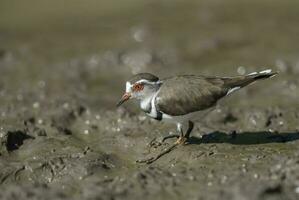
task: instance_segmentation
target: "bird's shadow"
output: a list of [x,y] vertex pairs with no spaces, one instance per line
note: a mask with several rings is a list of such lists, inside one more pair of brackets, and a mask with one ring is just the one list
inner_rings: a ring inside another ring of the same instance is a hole
[[229,134],[222,132],[216,131],[202,136],[202,138],[192,136],[189,140],[189,144],[215,143],[226,143],[238,145],[252,145],[257,144],[278,143],[284,143],[292,141],[299,140],[299,132],[276,133],[268,132],[267,131],[261,132],[249,132],[235,133]]

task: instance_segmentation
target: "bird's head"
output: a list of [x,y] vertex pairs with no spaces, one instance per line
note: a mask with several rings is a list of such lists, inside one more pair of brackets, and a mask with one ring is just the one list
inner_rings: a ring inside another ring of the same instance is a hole
[[124,94],[118,103],[117,106],[119,106],[125,102],[130,99],[137,99],[141,101],[154,95],[158,90],[161,84],[161,82],[158,77],[155,76],[149,73],[141,73],[134,75],[130,80],[126,82],[126,90]]

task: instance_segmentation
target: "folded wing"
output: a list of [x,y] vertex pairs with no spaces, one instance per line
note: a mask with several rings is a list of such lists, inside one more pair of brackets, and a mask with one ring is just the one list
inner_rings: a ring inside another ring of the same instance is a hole
[[217,101],[228,93],[229,88],[225,87],[224,80],[220,78],[215,77],[211,77],[195,76],[189,75],[187,76],[179,76],[170,78],[165,80],[162,85],[156,99],[156,106],[158,110],[166,114],[174,116],[184,115],[193,112],[204,110],[216,104]]

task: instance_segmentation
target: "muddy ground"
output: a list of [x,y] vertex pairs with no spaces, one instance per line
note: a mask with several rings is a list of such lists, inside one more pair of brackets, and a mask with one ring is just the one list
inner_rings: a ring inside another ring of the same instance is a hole
[[[0,180],[1,186],[0,199],[184,199],[299,199],[299,81],[299,48],[298,43],[299,27],[298,0],[272,1],[208,0],[194,1],[190,0],[180,1],[148,1],[126,0],[121,3],[106,0],[98,1],[34,1],[0,0]],[[170,145],[173,140],[156,148],[150,148],[149,143],[175,131],[175,126],[151,120],[141,113],[133,101],[116,110],[115,105],[123,91],[125,80],[134,73],[147,71],[165,77],[177,74],[238,75],[267,68],[280,71],[279,76],[253,85],[227,98],[216,110],[197,122],[188,145],[179,147],[152,164],[136,164],[135,160],[153,155]]]

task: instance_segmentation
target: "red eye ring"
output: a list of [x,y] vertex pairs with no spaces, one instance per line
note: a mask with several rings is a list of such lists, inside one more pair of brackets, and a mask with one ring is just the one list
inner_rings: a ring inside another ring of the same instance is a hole
[[139,83],[140,84],[135,84],[133,87],[134,92],[135,91],[139,91],[143,90],[144,86],[143,85]]

